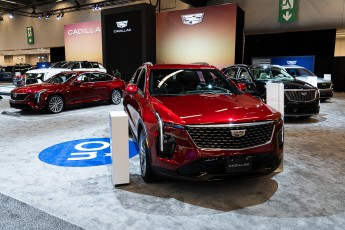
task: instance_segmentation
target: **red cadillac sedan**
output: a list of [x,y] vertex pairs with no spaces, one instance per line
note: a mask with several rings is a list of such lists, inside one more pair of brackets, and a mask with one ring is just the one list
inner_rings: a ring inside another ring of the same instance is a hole
[[124,92],[123,102],[125,111],[129,117],[129,126],[139,145],[139,152],[141,175],[144,181],[149,182],[154,181],[158,175],[189,179],[206,180],[247,176],[265,175],[274,171],[280,164],[283,158],[283,122],[281,114],[250,95],[241,91],[216,67],[205,64],[197,64],[181,65],[144,63],[135,72]]
[[59,113],[69,106],[98,101],[109,101],[109,103],[118,104],[121,102],[122,96],[122,92],[125,88],[125,82],[122,80],[102,72],[93,72],[81,71],[71,72],[69,71],[60,73],[42,83],[29,85],[16,88],[11,91],[11,98],[9,103],[12,108],[23,109],[45,110],[51,113]]

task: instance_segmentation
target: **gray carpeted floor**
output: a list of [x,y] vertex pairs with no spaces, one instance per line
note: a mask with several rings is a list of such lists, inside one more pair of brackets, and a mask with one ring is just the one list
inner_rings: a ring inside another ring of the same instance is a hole
[[[308,119],[290,119],[285,121],[285,156],[283,172],[264,177],[241,180],[206,182],[207,183],[163,180],[153,184],[147,184],[142,181],[139,175],[138,157],[130,158],[131,184],[113,188],[111,178],[111,165],[88,167],[65,167],[48,164],[40,160],[38,156],[41,151],[51,146],[76,139],[109,137],[109,111],[122,110],[121,106],[108,105],[88,106],[69,110],[57,115],[38,113],[12,113],[17,111],[9,108],[8,98],[5,94],[0,102],[0,112],[7,111],[10,115],[0,114],[0,193],[5,195],[0,195],[0,228],[33,229],[68,229],[80,228],[87,229],[272,229],[345,229],[345,178],[344,174],[345,164],[345,93],[336,93],[333,100],[321,103],[321,111],[319,115]],[[42,215],[41,221],[34,221]]]

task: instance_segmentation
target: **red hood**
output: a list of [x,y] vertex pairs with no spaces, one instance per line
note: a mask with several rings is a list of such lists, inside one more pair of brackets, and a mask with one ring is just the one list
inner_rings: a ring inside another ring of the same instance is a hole
[[155,98],[154,106],[156,111],[158,111],[163,120],[163,121],[185,125],[188,124],[209,124],[213,123],[222,124],[244,122],[251,122],[275,119],[277,114],[275,114],[263,103],[262,103],[248,95],[242,94],[240,95],[188,95],[184,96],[158,97]]
[[61,84],[42,83],[41,83],[39,84],[33,84],[26,86],[19,87],[12,90],[12,92],[21,93],[34,93],[38,92],[42,90],[51,90],[59,88]]

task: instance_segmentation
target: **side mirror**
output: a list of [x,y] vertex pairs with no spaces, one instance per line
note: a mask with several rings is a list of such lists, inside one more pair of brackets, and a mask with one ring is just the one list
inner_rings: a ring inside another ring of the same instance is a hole
[[126,86],[125,91],[126,93],[131,94],[136,94],[138,90],[138,89],[137,85],[133,84],[130,84]]
[[242,91],[245,91],[247,88],[246,84],[244,83],[237,83],[238,88]]

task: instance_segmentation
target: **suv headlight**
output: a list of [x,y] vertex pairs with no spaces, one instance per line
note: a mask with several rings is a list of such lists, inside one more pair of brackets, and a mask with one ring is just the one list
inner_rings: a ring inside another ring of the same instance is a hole
[[157,148],[157,152],[160,157],[171,158],[173,155],[176,145],[176,140],[174,136],[169,132],[169,130],[174,129],[184,129],[184,127],[176,124],[168,123],[163,122],[158,113],[156,113],[156,117],[158,122],[158,129]]

